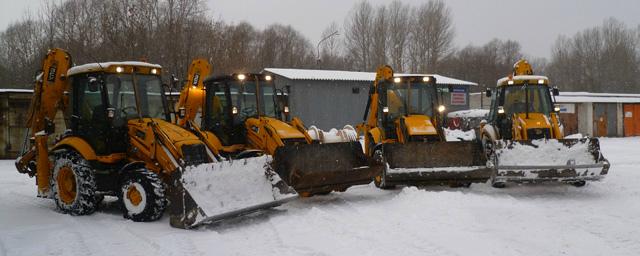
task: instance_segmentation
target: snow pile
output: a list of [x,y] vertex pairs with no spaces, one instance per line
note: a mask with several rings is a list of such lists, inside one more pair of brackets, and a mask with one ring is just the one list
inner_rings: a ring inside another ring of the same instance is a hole
[[486,117],[489,113],[489,110],[483,109],[471,109],[467,110],[463,110],[451,112],[447,114],[447,117],[452,118],[457,118],[455,117],[464,118],[482,118]]
[[581,133],[576,133],[578,134],[573,134],[565,136],[564,139],[580,139],[584,137]]
[[279,190],[271,185],[280,181],[279,176],[275,175],[271,175],[267,176],[265,171],[271,159],[268,155],[260,157],[251,158],[208,164],[204,164],[194,167],[190,167],[184,172],[182,176],[184,187],[191,195],[195,201],[205,212],[208,217],[227,212],[291,197],[291,194],[281,194]]
[[565,165],[572,160],[578,165],[585,164],[595,164],[596,161],[589,151],[589,145],[588,141],[581,143],[579,142],[569,148],[557,140],[532,140],[533,146],[513,142],[511,148],[504,147],[497,150],[499,165],[507,166],[530,165],[528,166],[543,165]]
[[445,135],[447,141],[471,141],[475,139],[476,135],[475,130],[461,131],[463,130],[456,129],[452,129],[444,128]]
[[168,213],[157,222],[137,223],[123,218],[114,198],[106,198],[96,213],[88,216],[72,216],[56,212],[53,201],[36,197],[36,189],[33,178],[17,173],[12,160],[0,160],[0,255],[214,255],[438,255],[510,256],[533,255],[605,255],[640,256],[640,185],[640,157],[640,137],[627,138],[608,138],[600,140],[603,153],[612,163],[610,174],[601,182],[589,182],[581,188],[559,184],[513,185],[503,189],[496,189],[487,184],[475,184],[468,188],[426,187],[422,188],[408,187],[391,190],[377,189],[373,184],[351,187],[345,192],[295,200],[274,210],[257,213],[194,230],[181,230],[170,227]]

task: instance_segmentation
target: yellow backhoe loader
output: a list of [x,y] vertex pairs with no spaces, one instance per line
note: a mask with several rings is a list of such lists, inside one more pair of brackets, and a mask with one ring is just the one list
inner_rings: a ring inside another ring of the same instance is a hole
[[444,107],[441,103],[434,76],[395,76],[391,67],[383,66],[377,70],[375,81],[370,88],[369,97],[364,117],[365,123],[358,126],[358,130],[363,134],[366,153],[387,166],[383,172],[375,178],[375,185],[381,188],[391,188],[397,185],[436,185],[467,186],[474,182],[487,182],[493,170],[486,166],[487,161],[483,155],[482,146],[478,141],[465,141],[447,142],[442,128]]
[[564,182],[577,186],[584,186],[587,180],[597,180],[603,178],[607,173],[610,165],[600,152],[598,138],[564,139],[561,123],[558,115],[559,107],[555,106],[555,97],[559,94],[557,88],[552,88],[547,77],[534,75],[530,64],[525,60],[520,60],[514,65],[513,72],[507,77],[498,80],[497,85],[494,89],[487,89],[486,96],[491,97],[491,108],[488,120],[481,122],[481,137],[487,157],[493,162],[497,171],[492,178],[493,187],[504,187],[507,182],[528,182],[559,181]]
[[[24,153],[15,161],[18,171],[36,177],[39,197],[53,198],[59,211],[75,215],[92,214],[104,196],[117,196],[125,217],[137,221],[153,221],[159,219],[168,205],[171,225],[180,228],[189,228],[212,221],[276,205],[298,196],[275,175],[266,176],[262,167],[267,161],[255,162],[217,163],[215,154],[197,137],[185,129],[166,121],[168,117],[159,65],[142,62],[116,62],[94,63],[72,67],[71,57],[63,49],[50,49],[43,62],[43,73],[38,76],[29,112],[30,142],[25,144]],[[59,109],[63,111],[67,128],[50,147],[47,143],[48,138],[55,130],[52,121]],[[249,189],[234,189],[233,185]]]
[[[321,144],[313,141],[299,118],[294,118],[288,123],[289,106],[283,106],[276,96],[283,92],[275,87],[273,77],[262,74],[238,74],[215,76],[204,79],[203,86],[195,82],[199,70],[208,70],[208,65],[203,61],[195,60],[190,69],[188,83],[182,90],[181,99],[176,109],[180,116],[179,121],[217,150],[223,156],[233,159],[253,157],[265,154],[273,157],[270,167],[302,196],[328,193],[332,191],[343,191],[353,185],[370,183],[373,177],[383,169],[365,156],[358,141]],[[201,126],[194,121],[199,108],[202,109]]]

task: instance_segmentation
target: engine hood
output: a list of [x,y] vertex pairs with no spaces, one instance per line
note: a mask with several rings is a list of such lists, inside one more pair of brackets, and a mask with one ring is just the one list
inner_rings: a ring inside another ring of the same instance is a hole
[[526,113],[515,114],[514,122],[523,129],[531,129],[550,128],[552,127],[551,120],[545,115],[541,113],[529,113],[528,119]]
[[268,117],[260,117],[259,119],[255,118],[249,118],[246,122],[247,126],[251,129],[256,129],[262,126],[260,123],[262,122],[265,125],[270,127],[275,130],[278,136],[282,139],[286,139],[305,138],[304,134],[291,125],[288,124],[280,120],[274,118]]
[[407,129],[407,133],[411,136],[422,135],[437,135],[437,130],[435,126],[429,117],[425,115],[409,115],[402,118]]

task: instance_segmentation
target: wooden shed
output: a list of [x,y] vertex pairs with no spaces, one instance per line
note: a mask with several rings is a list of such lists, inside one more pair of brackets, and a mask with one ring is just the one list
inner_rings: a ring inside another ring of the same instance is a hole
[[0,89],[0,159],[15,158],[22,148],[23,142],[25,137],[26,129],[27,112],[33,94],[33,90],[21,89]]

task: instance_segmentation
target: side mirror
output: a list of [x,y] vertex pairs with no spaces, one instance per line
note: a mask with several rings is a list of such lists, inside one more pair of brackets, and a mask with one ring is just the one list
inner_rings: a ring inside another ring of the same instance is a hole
[[485,92],[485,96],[487,97],[491,97],[492,96],[492,92],[490,88],[486,88]]
[[559,96],[559,89],[556,87],[555,86],[552,90],[554,96]]

